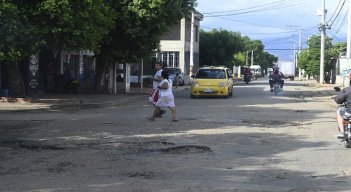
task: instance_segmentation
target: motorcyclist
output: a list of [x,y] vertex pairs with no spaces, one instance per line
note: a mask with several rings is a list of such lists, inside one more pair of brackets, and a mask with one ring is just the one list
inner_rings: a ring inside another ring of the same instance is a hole
[[251,77],[252,75],[252,73],[250,69],[249,68],[245,68],[244,75],[245,77],[247,75]]
[[283,88],[284,82],[285,81],[281,79],[284,78],[284,74],[283,73],[279,71],[279,67],[275,66],[273,68],[273,72],[270,76],[269,85],[270,83],[270,91],[273,92],[273,86],[275,82],[280,83],[280,88]]
[[245,79],[248,78],[249,78],[248,81],[250,81],[252,76],[252,73],[250,69],[249,68],[245,68],[244,72],[243,76],[244,75],[244,80],[247,81]]
[[337,104],[346,104],[345,107],[340,107],[337,111],[337,115],[336,117],[338,125],[338,129],[340,132],[340,134],[335,136],[338,138],[343,138],[344,136],[344,125],[343,123],[344,119],[347,119],[351,117],[351,86],[346,88],[345,88],[342,90],[340,92],[334,99]]

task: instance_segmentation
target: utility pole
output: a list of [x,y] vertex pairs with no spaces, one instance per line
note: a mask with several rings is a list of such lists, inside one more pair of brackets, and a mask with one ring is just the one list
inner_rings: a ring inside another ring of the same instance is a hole
[[248,66],[248,50],[246,53],[246,66]]
[[194,24],[195,20],[194,18],[195,16],[193,11],[192,10],[191,17],[191,29],[190,46],[190,73],[189,71],[190,77],[193,73],[194,61]]
[[253,61],[253,50],[251,50],[251,66],[252,66],[254,62]]
[[[301,52],[302,44],[302,36],[301,27],[299,27],[299,45],[298,56],[296,57],[297,59],[296,67],[298,67],[299,57]],[[300,80],[301,78],[301,69],[299,66],[298,71],[298,76]]]
[[319,83],[322,84],[324,83],[324,65],[325,47],[325,34],[326,29],[325,14],[326,13],[325,6],[325,0],[322,0],[322,10],[320,30],[321,32],[321,43],[320,60],[320,70]]
[[351,1],[349,2],[348,17],[348,24],[347,39],[347,47],[346,58],[349,59],[351,58]]

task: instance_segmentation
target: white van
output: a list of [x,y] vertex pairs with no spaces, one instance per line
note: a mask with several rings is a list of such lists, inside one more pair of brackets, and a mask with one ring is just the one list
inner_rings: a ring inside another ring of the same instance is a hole
[[261,77],[262,73],[261,70],[261,66],[259,65],[251,65],[250,68],[253,73],[258,77]]

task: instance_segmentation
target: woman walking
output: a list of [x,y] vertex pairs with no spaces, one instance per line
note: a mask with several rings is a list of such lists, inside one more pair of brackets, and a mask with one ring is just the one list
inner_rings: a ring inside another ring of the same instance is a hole
[[161,109],[161,107],[168,107],[170,110],[172,114],[172,122],[177,122],[178,120],[176,117],[176,110],[175,106],[174,97],[172,90],[172,81],[171,81],[168,79],[169,73],[165,71],[162,71],[161,74],[162,80],[157,88],[159,89],[160,93],[160,97],[155,105],[155,108],[152,116],[147,118],[148,120],[153,121],[154,121],[156,116],[160,113]]

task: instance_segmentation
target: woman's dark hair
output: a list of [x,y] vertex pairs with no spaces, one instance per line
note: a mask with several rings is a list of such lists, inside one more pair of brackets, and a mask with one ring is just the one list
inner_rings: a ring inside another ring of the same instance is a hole
[[163,63],[159,62],[155,62],[154,64],[157,65],[161,65],[159,66],[163,67]]
[[168,72],[164,70],[161,72],[161,75],[163,79],[167,79],[168,81],[169,76],[169,72]]

